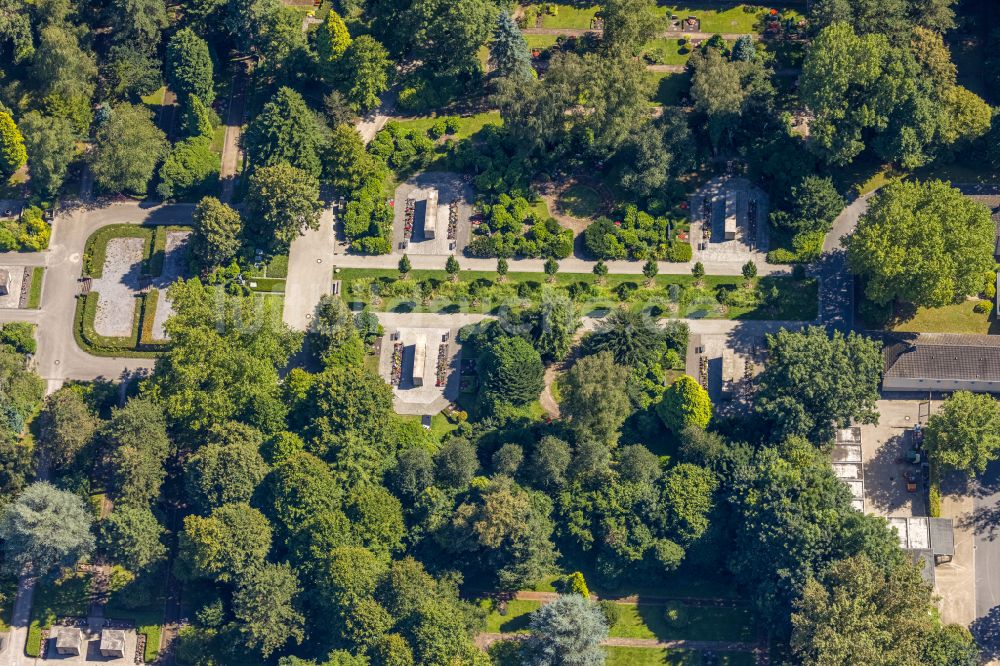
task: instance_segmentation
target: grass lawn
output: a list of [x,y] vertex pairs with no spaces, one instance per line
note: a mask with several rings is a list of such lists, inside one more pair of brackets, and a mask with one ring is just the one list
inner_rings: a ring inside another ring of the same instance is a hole
[[29,656],[36,657],[40,655],[41,647],[41,631],[50,628],[60,619],[66,617],[86,617],[89,600],[89,592],[90,576],[85,573],[75,573],[68,578],[58,581],[42,581],[36,585],[31,613],[31,619],[25,652]]
[[[613,598],[631,595],[658,597],[677,597],[739,599],[734,582],[724,576],[707,576],[683,564],[679,569],[664,576],[661,581],[651,584],[633,584],[625,583],[620,589],[606,590],[596,583],[590,584],[591,591],[604,598]],[[541,580],[530,590],[542,592],[556,592],[555,582],[564,577],[564,573],[549,575]],[[588,581],[597,579],[592,572],[582,571]],[[575,565],[571,566],[567,563],[567,571],[581,569]]]
[[44,277],[45,273],[45,267],[37,266],[32,269],[31,285],[29,295],[27,308],[31,309],[37,309],[40,307]]
[[594,18],[599,8],[596,4],[590,7],[582,8],[564,4],[554,4],[557,13],[553,16],[547,12],[542,11],[540,27],[547,28],[589,29]]
[[[658,649],[631,647],[606,647],[607,657],[606,666],[700,666],[705,663],[701,653],[695,651]],[[720,666],[751,666],[755,663],[753,654],[744,652],[733,652],[729,653],[717,653],[714,663]]]
[[[502,121],[498,111],[490,111],[468,116],[458,116],[459,127],[456,133],[447,137],[458,140],[466,138],[476,133],[488,124],[501,125]],[[395,121],[404,127],[421,132],[425,132],[443,116],[424,116]]]
[[662,59],[657,64],[674,65],[682,65],[686,64],[692,53],[690,45],[682,46],[682,38],[658,38],[652,40],[645,45],[644,52],[658,51]]
[[647,604],[635,605],[621,604],[622,615],[620,621],[609,631],[612,637],[668,640],[677,639],[719,641],[745,641],[749,642],[754,640],[754,624],[752,612],[747,608],[707,607],[685,606],[687,620],[682,626],[674,626],[668,623],[664,616],[665,606],[658,604]]
[[166,91],[166,86],[161,86],[159,89],[147,95],[141,97],[142,102],[148,106],[153,107],[158,111],[163,104]]
[[[751,4],[737,4],[727,9],[706,9],[702,3],[694,2],[688,4],[669,4],[657,8],[660,13],[667,16],[675,15],[682,19],[692,15],[701,20],[700,31],[710,33],[730,33],[749,34],[757,32],[757,23],[764,13],[763,7]],[[788,9],[787,5],[768,5],[768,8],[775,8],[781,12]]]
[[528,34],[524,35],[529,49],[544,49],[552,47],[557,43],[558,35],[532,34]]
[[595,217],[600,211],[604,203],[603,198],[599,192],[593,188],[583,184],[574,184],[561,193],[557,200],[558,207],[572,217],[585,219]]
[[[457,425],[448,420],[446,416],[441,412],[432,416],[429,433],[434,440],[440,443],[446,435],[456,429]],[[411,421],[420,424],[423,417],[412,415],[405,415],[399,418]],[[371,356],[375,361],[375,367],[374,369],[377,373],[377,357]]]
[[646,71],[644,75],[651,91],[650,95],[651,105],[676,106],[687,96],[690,86],[690,74],[686,72],[681,73]]
[[226,126],[220,123],[220,125],[214,129],[210,148],[212,151],[221,155],[223,151],[224,145]]
[[492,600],[486,600],[480,603],[489,613],[486,620],[486,631],[492,633],[509,633],[527,630],[529,614],[541,607],[540,602],[534,601],[511,600],[507,603],[506,612],[503,616],[494,608]]
[[991,311],[987,313],[977,313],[973,310],[976,300],[969,300],[938,308],[918,308],[913,316],[892,326],[891,330],[899,332],[946,333],[965,334],[1000,334],[1000,326]]

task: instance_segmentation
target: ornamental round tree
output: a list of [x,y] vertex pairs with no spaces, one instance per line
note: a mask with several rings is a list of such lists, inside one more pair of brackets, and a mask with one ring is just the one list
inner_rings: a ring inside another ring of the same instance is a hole
[[608,636],[608,628],[604,615],[596,604],[579,595],[562,595],[532,614],[530,621],[530,635],[524,646],[524,664],[531,666],[559,666],[564,665],[599,666],[605,663],[605,653],[601,643]]
[[712,415],[712,406],[708,392],[692,377],[685,375],[673,383],[665,392],[661,401],[657,404],[656,409],[658,414],[666,426],[676,434],[680,434],[686,427],[695,427],[703,429],[708,425]]

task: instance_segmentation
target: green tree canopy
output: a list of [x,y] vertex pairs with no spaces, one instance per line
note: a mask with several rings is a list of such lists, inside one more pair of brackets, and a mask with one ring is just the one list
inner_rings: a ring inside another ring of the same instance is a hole
[[121,104],[112,108],[109,119],[99,125],[95,133],[96,145],[91,158],[91,168],[96,183],[102,188],[111,192],[128,192],[141,195],[145,194],[156,167],[167,152],[167,143],[164,133],[153,123],[151,111],[142,106]]
[[25,136],[25,145],[33,189],[42,195],[51,197],[57,193],[65,178],[69,165],[75,156],[76,144],[72,123],[66,118],[41,114],[37,111],[30,111],[21,118],[21,127]]
[[664,20],[662,14],[658,14],[656,3],[652,0],[609,0],[602,4],[600,12],[604,24],[602,46],[608,51],[615,54],[637,55],[647,42],[664,29]]
[[211,442],[200,448],[187,462],[185,480],[187,496],[197,510],[207,514],[213,509],[224,504],[249,502],[258,486],[267,474],[268,468],[259,451],[263,439],[257,431],[255,442],[253,437],[247,439],[241,438],[219,443]]
[[194,198],[212,189],[217,185],[221,166],[220,156],[211,149],[211,137],[202,135],[189,137],[175,144],[166,157],[159,170],[160,182],[155,190],[163,199],[182,198]]
[[295,238],[309,229],[318,229],[321,206],[319,198],[319,186],[316,177],[285,162],[280,162],[274,165],[257,168],[251,175],[247,197],[247,213],[246,231],[249,237],[264,247],[287,248]]
[[352,41],[342,56],[345,93],[346,97],[357,111],[364,113],[376,108],[380,103],[380,96],[388,89],[389,81],[390,62],[387,51],[378,41],[367,35],[361,35]]
[[932,415],[928,421],[925,438],[929,456],[940,464],[956,469],[976,474],[982,474],[989,463],[1000,456],[1000,403],[989,394],[976,394],[965,391],[956,391],[944,402],[938,412]]
[[853,333],[845,337],[839,330],[830,337],[822,327],[808,327],[805,331],[793,333],[783,329],[777,333],[768,335],[769,358],[761,376],[754,410],[772,425],[772,436],[777,440],[793,435],[806,436],[817,442],[832,439],[835,426],[845,427],[853,420],[865,423],[876,423],[878,418],[876,404],[883,365],[881,346],[878,342]]
[[484,397],[489,400],[516,405],[523,405],[537,399],[543,387],[544,369],[538,352],[521,337],[501,337],[485,349],[479,360],[479,366],[484,385]]
[[603,442],[613,443],[617,441],[619,431],[626,418],[631,414],[631,404],[625,389],[629,373],[627,368],[616,364],[611,353],[602,352],[579,359],[563,377],[560,413],[570,420],[572,428],[581,435],[589,435]]
[[10,114],[0,109],[0,180],[6,180],[25,164],[27,160],[27,152],[22,134]]
[[133,571],[141,571],[166,559],[167,551],[161,539],[165,531],[148,507],[118,506],[104,519],[100,523],[100,547],[113,562]]
[[207,517],[189,515],[184,520],[184,528],[180,535],[178,559],[176,563],[178,574],[188,579],[207,578],[224,582],[238,582],[263,564],[270,549],[272,532],[267,520],[259,511],[245,504],[229,504],[216,509]]
[[191,245],[192,252],[206,271],[227,263],[235,257],[241,247],[242,220],[238,212],[214,197],[209,196],[202,199],[195,208],[193,216],[194,232]]
[[304,637],[304,617],[297,607],[297,598],[302,591],[294,571],[286,564],[266,563],[259,567],[252,569],[240,581],[233,598],[233,611],[247,646],[265,658],[291,641],[300,644]]
[[493,39],[490,43],[490,63],[498,76],[511,77],[522,80],[528,80],[534,76],[534,71],[532,67],[527,43],[524,36],[509,12],[503,11],[499,15],[493,33]]
[[983,285],[983,273],[993,269],[996,231],[988,209],[941,181],[917,182],[908,181],[890,184],[877,194],[847,242],[847,258],[851,271],[863,278],[867,297],[878,303],[900,301],[928,307],[939,307],[980,291]]
[[36,453],[47,462],[59,469],[65,468],[73,462],[77,455],[91,440],[99,424],[98,418],[93,414],[79,391],[69,387],[64,387],[49,396],[37,420],[38,432],[38,439],[36,443]]
[[656,411],[666,426],[676,434],[681,433],[685,428],[693,426],[704,429],[708,424],[712,415],[712,405],[707,391],[694,379],[686,375],[673,383],[668,387],[661,400],[656,406]]
[[258,168],[286,163],[314,177],[319,177],[321,169],[319,153],[321,140],[316,118],[299,93],[287,87],[281,87],[249,125],[242,139],[250,164]]
[[43,576],[57,567],[73,567],[93,550],[95,541],[91,531],[92,519],[82,500],[72,493],[58,489],[46,482],[36,482],[26,489],[5,507],[0,518],[0,537],[4,545],[4,566],[9,573],[16,575],[28,572]]
[[605,652],[600,643],[608,636],[608,627],[603,614],[597,604],[578,595],[564,595],[544,606],[532,615],[529,623],[530,635],[522,650],[523,662],[530,666],[568,666],[572,664],[583,666],[601,666],[605,661]]
[[119,502],[136,506],[148,505],[159,496],[160,488],[166,473],[164,465],[172,447],[167,434],[165,417],[160,405],[148,399],[132,398],[122,408],[113,410],[111,420],[104,425],[100,432],[104,453],[103,465],[109,478],[112,495]]

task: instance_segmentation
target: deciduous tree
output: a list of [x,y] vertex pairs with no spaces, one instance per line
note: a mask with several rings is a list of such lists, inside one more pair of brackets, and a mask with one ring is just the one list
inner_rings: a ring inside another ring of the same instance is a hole
[[70,465],[79,453],[90,441],[98,427],[99,421],[91,411],[80,392],[69,387],[64,387],[48,397],[45,406],[38,418],[38,440],[36,444],[36,451],[43,460],[60,469]]
[[932,415],[928,421],[925,438],[929,456],[940,464],[974,474],[982,474],[990,462],[1000,456],[1000,405],[990,394],[976,394],[965,391],[956,391],[944,402],[938,412]]
[[132,571],[142,571],[166,558],[167,550],[161,540],[165,530],[148,507],[118,506],[104,519],[100,523],[100,546],[112,562],[123,566]]
[[702,428],[707,427],[712,415],[712,405],[707,391],[694,379],[685,375],[669,386],[656,407],[656,411],[666,426],[676,434],[680,434],[685,428],[692,426]]
[[629,372],[626,368],[615,363],[611,353],[604,352],[579,359],[564,376],[562,393],[563,399],[559,409],[570,421],[571,427],[582,435],[589,435],[603,442],[613,442],[617,440],[619,429],[631,412],[631,405],[625,389]]
[[322,206],[319,199],[319,185],[315,177],[284,162],[280,162],[272,166],[261,167],[255,170],[250,178],[247,200],[248,213],[247,234],[262,246],[283,249],[288,247],[294,239],[309,229],[317,230]]
[[242,220],[237,211],[213,197],[204,197],[195,208],[193,218],[195,231],[192,241],[192,252],[206,271],[225,264],[235,257],[241,246]]
[[928,307],[941,307],[982,289],[983,274],[994,267],[995,226],[988,209],[941,181],[893,183],[878,193],[847,242],[848,263],[852,271],[864,279],[865,293],[871,300],[882,304],[900,301]]
[[304,637],[304,617],[297,607],[297,597],[303,591],[294,572],[287,564],[266,563],[258,568],[252,569],[241,579],[233,597],[233,611],[247,646],[265,658],[292,641],[299,645]]
[[24,140],[20,130],[9,113],[0,109],[0,180],[5,181],[26,163],[27,157]]
[[144,107],[127,104],[121,104],[112,108],[110,118],[99,125],[95,133],[96,146],[91,159],[91,168],[96,184],[110,192],[128,192],[141,195],[146,193],[147,186],[154,173],[156,167],[168,150],[165,135],[153,122],[151,112]]
[[207,517],[189,515],[184,520],[184,528],[180,536],[178,560],[176,566],[178,574],[188,579],[205,578],[223,582],[238,582],[255,569],[263,565],[271,546],[271,529],[266,518],[258,511],[245,504],[229,504],[216,509]]
[[181,99],[194,94],[206,105],[210,105],[214,99],[213,66],[207,42],[196,34],[191,28],[185,27],[175,33],[168,43],[166,51],[166,73],[169,86]]
[[63,182],[69,166],[75,155],[76,146],[73,126],[67,118],[45,115],[32,110],[22,117],[21,124],[25,137],[25,145],[28,161],[32,188],[43,196],[52,197],[57,193]]

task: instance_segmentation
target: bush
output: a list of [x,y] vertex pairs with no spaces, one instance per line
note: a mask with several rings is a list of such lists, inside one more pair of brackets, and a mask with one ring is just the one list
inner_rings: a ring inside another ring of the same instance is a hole
[[941,509],[941,493],[939,487],[932,483],[929,492],[929,513],[930,517],[935,518],[940,517]]
[[766,258],[767,262],[773,264],[787,264],[794,263],[798,261],[797,255],[793,252],[785,248],[777,248],[768,252]]
[[608,626],[610,628],[614,627],[621,619],[622,615],[622,611],[619,604],[608,600],[602,600],[598,602],[598,604],[601,611],[604,616]]
[[48,247],[50,235],[50,228],[43,218],[41,209],[33,206],[23,210],[20,220],[12,219],[0,222],[0,250],[7,251],[41,251]]
[[449,116],[444,119],[445,127],[445,134],[451,135],[455,134],[459,131],[460,125],[460,121],[458,117],[453,116]]
[[159,172],[161,182],[157,187],[158,194],[165,199],[195,199],[206,193],[218,180],[220,165],[220,156],[211,150],[211,138],[206,136],[195,136],[177,143],[164,161]]
[[973,308],[974,312],[980,314],[984,314],[989,313],[992,308],[992,304],[990,301],[980,300],[975,304]]
[[668,625],[679,628],[686,626],[689,620],[687,609],[681,602],[671,601],[665,605],[664,616]]
[[585,598],[589,598],[590,594],[583,575],[581,572],[577,571],[567,575],[563,583],[564,591],[569,594],[579,594]]
[[428,136],[433,139],[438,139],[446,133],[446,124],[444,119],[437,119],[427,131]]
[[683,242],[675,239],[671,241],[669,250],[665,260],[670,262],[685,263],[691,261],[693,257],[693,249],[690,243]]
[[11,345],[20,353],[25,354],[32,354],[36,353],[37,345],[34,335],[35,328],[34,324],[23,322],[11,322],[0,328],[0,343]]

